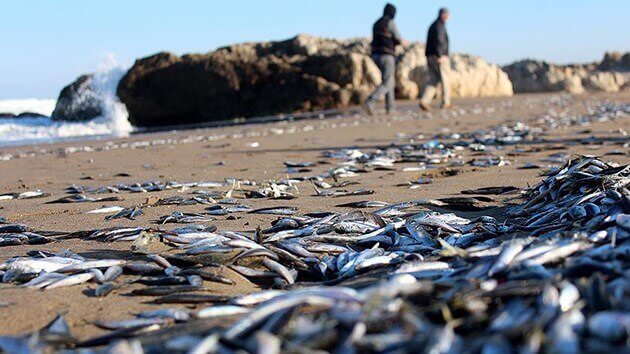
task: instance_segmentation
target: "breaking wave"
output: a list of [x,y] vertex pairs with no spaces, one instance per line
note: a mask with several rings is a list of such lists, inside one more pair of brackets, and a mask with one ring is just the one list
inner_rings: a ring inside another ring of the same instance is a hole
[[118,99],[115,93],[118,83],[126,71],[124,67],[118,64],[112,56],[108,56],[99,66],[92,83],[92,89],[101,101],[103,115],[89,121],[81,122],[54,122],[49,118],[57,101],[53,99],[34,99],[0,100],[0,113],[7,113],[16,115],[25,114],[17,118],[0,118],[0,146],[32,144],[54,142],[85,137],[123,137],[128,135],[133,131],[133,127],[128,120],[128,113],[125,106]]

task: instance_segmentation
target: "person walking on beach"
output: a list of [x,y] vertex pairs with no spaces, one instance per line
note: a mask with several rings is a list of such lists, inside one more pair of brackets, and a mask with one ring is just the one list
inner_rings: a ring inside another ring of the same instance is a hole
[[445,25],[449,17],[449,11],[445,8],[440,8],[438,17],[431,25],[428,32],[425,54],[427,58],[428,72],[428,80],[425,85],[421,96],[420,107],[425,111],[429,111],[431,103],[435,97],[437,92],[437,87],[441,85],[442,108],[451,108],[450,93],[450,88],[448,78],[448,73],[450,68],[449,55],[449,39],[447,34]]
[[386,110],[388,114],[394,110],[395,90],[396,82],[395,76],[396,64],[395,49],[398,44],[406,45],[406,41],[401,36],[394,21],[396,13],[396,7],[389,3],[385,5],[383,16],[373,25],[372,52],[372,58],[382,73],[382,82],[368,98],[365,103],[364,106],[369,115],[373,115],[375,111],[375,102],[385,96],[386,102]]

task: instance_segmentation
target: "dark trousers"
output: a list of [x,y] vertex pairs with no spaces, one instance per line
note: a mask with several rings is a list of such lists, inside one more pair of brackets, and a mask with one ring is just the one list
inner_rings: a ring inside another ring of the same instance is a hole
[[382,82],[368,98],[367,103],[372,104],[376,101],[381,99],[384,96],[386,100],[386,107],[388,111],[394,110],[395,88],[396,83],[395,78],[396,60],[394,55],[384,54],[374,54],[372,58],[382,73]]

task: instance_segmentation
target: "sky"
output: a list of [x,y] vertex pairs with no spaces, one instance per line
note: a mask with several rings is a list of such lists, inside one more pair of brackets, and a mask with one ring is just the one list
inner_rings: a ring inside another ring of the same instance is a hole
[[[23,98],[56,98],[61,88],[83,73],[93,72],[105,58],[114,56],[121,65],[130,66],[135,59],[161,51],[169,51],[179,54],[191,52],[208,52],[218,47],[238,42],[285,39],[301,33],[332,37],[347,37],[370,36],[372,23],[381,15],[385,1],[363,0],[236,0],[223,1],[202,0],[0,0],[0,99]],[[525,1],[481,0],[434,1],[430,0],[391,0],[398,8],[397,23],[402,36],[411,41],[424,41],[427,29],[441,6],[447,6],[452,12],[447,28],[451,39],[451,51],[480,55],[491,63],[505,64],[524,58],[535,58],[560,63],[599,61],[606,50],[630,51],[630,0],[529,0]]]

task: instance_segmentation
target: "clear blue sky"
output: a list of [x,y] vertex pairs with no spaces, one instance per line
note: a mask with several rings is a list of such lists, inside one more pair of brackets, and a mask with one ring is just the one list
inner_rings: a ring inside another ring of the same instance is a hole
[[[177,1],[155,0],[0,0],[0,99],[33,97],[40,98],[56,97],[61,88],[82,73],[94,71],[101,59],[112,53],[122,63],[128,65],[136,59],[165,49],[179,54],[189,52],[205,52],[234,42],[284,39],[300,33],[339,37],[369,36],[372,23],[381,13],[385,1],[363,0],[237,0],[221,1],[199,0]],[[494,1],[486,0],[433,1],[429,0],[401,0],[392,2],[398,7],[397,22],[402,35],[410,40],[424,40],[426,30],[440,6],[449,6],[453,15],[448,25],[453,51],[477,54],[492,62],[503,64],[526,57],[539,58],[561,63],[598,60],[606,50],[630,51],[630,0],[605,1],[561,0]]]

